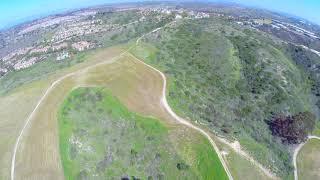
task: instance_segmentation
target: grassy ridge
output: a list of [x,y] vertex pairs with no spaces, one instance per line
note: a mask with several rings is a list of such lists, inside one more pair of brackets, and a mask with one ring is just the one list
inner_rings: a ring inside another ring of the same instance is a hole
[[[175,131],[166,127],[157,120],[152,118],[143,117],[135,113],[131,112],[106,90],[101,88],[80,88],[73,91],[64,102],[59,112],[59,127],[60,149],[66,179],[70,179],[93,178],[97,179],[110,178],[133,177],[144,179],[170,179],[174,178],[187,179],[228,179],[217,156],[206,139],[200,135],[196,135],[190,139],[174,135]],[[173,136],[178,138],[179,146],[185,147],[184,150],[175,149],[168,136],[169,132]]]

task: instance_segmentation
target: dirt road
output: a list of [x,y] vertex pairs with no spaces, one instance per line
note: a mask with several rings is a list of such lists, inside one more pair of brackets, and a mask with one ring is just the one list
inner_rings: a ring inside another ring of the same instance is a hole
[[158,72],[161,76],[163,80],[163,88],[162,92],[161,103],[169,114],[177,121],[182,124],[187,126],[195,130],[196,130],[205,136],[209,141],[212,146],[216,152],[223,166],[225,171],[226,171],[227,175],[230,180],[233,180],[233,178],[224,160],[220,151],[215,143],[210,136],[210,135],[200,128],[192,124],[188,121],[182,118],[175,114],[168,104],[166,98],[166,78],[164,74],[160,71],[153,67],[145,63],[139,59],[132,55],[130,56],[134,57],[137,60],[144,64],[150,68]]
[[[13,151],[13,154],[11,164],[11,180],[14,180],[15,172],[15,168],[16,156],[19,145],[24,133],[32,118],[39,108],[43,101],[58,84],[63,80],[79,72],[88,70],[88,69],[96,67],[103,64],[111,63],[130,51],[133,48],[138,45],[142,38],[147,35],[154,32],[158,31],[163,28],[158,28],[146,34],[137,39],[136,43],[128,49],[112,59],[111,61],[103,62],[90,66],[78,71],[70,73],[60,78],[52,83],[38,102],[34,109],[28,117],[23,127],[20,132],[15,144]],[[209,141],[216,152],[230,180],[233,180],[233,178],[222,155],[222,154],[213,140],[207,132],[175,114],[168,104],[166,98],[166,78],[164,74],[160,71],[153,67],[147,64],[133,56],[136,59],[147,66],[154,70],[160,74],[163,80],[163,87],[162,92],[161,103],[166,110],[176,121],[193,129],[199,132],[209,139]],[[258,166],[267,176],[275,177],[266,169],[261,165],[255,161],[251,156],[250,159],[251,162],[255,162],[254,164]],[[228,141],[222,138],[219,138],[222,142],[233,147]],[[240,153],[240,155],[243,155],[241,148],[239,143],[239,145],[236,152]],[[165,25],[164,27],[170,24]]]
[[[200,128],[195,126],[188,121],[178,116],[173,112],[168,104],[165,96],[165,92],[166,80],[165,76],[162,72],[151,66],[147,64],[133,56],[135,58],[149,67],[160,73],[165,83],[163,91],[163,97],[162,103],[167,110],[169,114],[175,118],[175,119],[181,123],[186,125],[200,132],[207,137],[217,153],[225,169],[228,174],[229,178],[231,177],[232,180],[232,178],[231,174],[228,169],[227,171],[227,166],[221,155],[221,153],[212,139],[204,130]],[[267,176],[272,179],[278,179],[275,175],[266,168],[259,163],[252,157],[247,153],[241,149],[241,145],[238,141],[232,142],[232,143],[225,139],[221,137],[217,137],[218,140],[232,148],[233,150],[245,158],[256,166]],[[136,44],[137,45],[141,42],[142,38],[148,35],[158,31],[171,24],[175,22],[175,21],[169,23],[162,27],[156,29],[144,35],[137,39]]]
[[41,98],[38,102],[34,109],[30,114],[26,120],[24,125],[20,132],[15,144],[13,151],[13,153],[11,163],[11,180],[14,180],[15,174],[15,168],[16,156],[19,145],[22,137],[28,125],[29,125],[32,118],[35,114],[44,100],[57,85],[63,80],[69,77],[74,75],[74,74],[82,72],[98,66],[100,65],[113,63],[114,62],[129,51],[135,46],[133,46],[128,49],[117,56],[113,58],[109,61],[101,62],[77,71],[67,74],[66,75],[61,77],[52,83],[50,87],[49,87]]

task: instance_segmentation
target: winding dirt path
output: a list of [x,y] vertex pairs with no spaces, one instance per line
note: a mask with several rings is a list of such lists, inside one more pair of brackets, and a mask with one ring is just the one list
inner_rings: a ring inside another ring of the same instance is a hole
[[[10,174],[11,180],[14,180],[15,172],[15,164],[17,151],[19,146],[20,142],[25,130],[29,124],[32,118],[41,104],[48,95],[54,88],[57,84],[58,84],[63,80],[73,75],[82,71],[85,71],[98,66],[101,65],[111,63],[130,51],[131,49],[135,47],[135,45],[133,45],[117,56],[113,58],[109,61],[99,63],[92,65],[80,70],[67,74],[61,77],[52,83],[48,89],[46,90],[44,94],[40,99],[35,107],[26,120],[24,125],[21,130],[18,137],[17,136],[16,142],[14,146],[13,153],[11,161],[11,170]],[[119,28],[132,24],[139,22],[140,21],[136,21],[120,26]],[[138,39],[142,38],[144,35],[139,38]]]
[[[195,126],[188,121],[176,115],[172,110],[168,104],[166,98],[165,90],[166,86],[166,80],[165,76],[162,72],[155,68],[145,63],[139,59],[132,55],[133,57],[149,67],[160,73],[165,83],[163,91],[163,99],[161,103],[162,103],[170,115],[174,117],[175,119],[181,123],[186,125],[200,132],[207,137],[217,153],[218,153],[219,158],[223,165],[228,175],[228,177],[232,179],[231,173],[230,172],[224,160],[220,151],[212,139],[209,134],[208,134],[202,129],[196,126]],[[246,152],[241,149],[241,145],[238,141],[230,142],[227,140],[221,137],[216,136],[219,141],[233,149],[236,152],[252,163],[257,167],[267,176],[272,179],[278,179],[278,177],[273,174],[270,170],[266,168],[258,162]],[[155,29],[152,31],[143,35],[139,38],[136,41],[136,45],[138,45],[144,37],[150,34],[154,33],[175,22],[177,21],[173,21],[160,28]]]
[[[128,52],[137,45],[138,45],[142,38],[149,34],[156,32],[176,21],[173,21],[160,28],[157,28],[150,32],[143,35],[137,39],[135,44],[130,47],[119,55],[111,59],[110,61],[98,63],[87,67],[83,69],[67,74],[53,82],[38,102],[36,106],[26,120],[25,124],[21,130],[14,147],[13,152],[11,163],[11,180],[14,180],[15,172],[15,168],[16,154],[22,137],[33,116],[34,116],[42,102],[55,87],[63,80],[77,73],[96,67],[100,65],[111,63],[115,61],[125,54],[127,53],[134,58],[145,65],[154,70],[160,74],[163,80],[163,87],[162,92],[161,103],[165,109],[174,119],[180,123],[189,127],[199,132],[207,138],[217,154],[219,159],[221,162],[225,171],[226,171],[227,175],[230,180],[233,180],[233,178],[224,159],[223,158],[222,154],[213,140],[207,132],[175,114],[173,110],[170,107],[167,102],[166,95],[166,86],[167,84],[165,75],[157,69],[147,64]],[[244,151],[241,148],[240,144],[236,142],[232,143],[221,137],[218,137],[218,140],[225,144],[229,146],[238,153],[243,156],[250,161],[261,170],[269,177],[276,180],[276,176],[269,172],[269,170],[265,168]]]
[[207,138],[212,146],[216,152],[220,161],[222,164],[224,169],[227,174],[228,178],[231,180],[233,180],[233,178],[226,164],[220,151],[215,143],[212,139],[209,134],[202,129],[194,125],[188,121],[182,118],[175,114],[169,105],[168,105],[166,97],[166,86],[167,84],[165,75],[162,72],[155,68],[149,65],[137,58],[131,54],[129,55],[133,57],[133,58],[159,73],[161,76],[163,80],[163,85],[161,101],[162,106],[166,109],[166,110],[174,119],[180,123],[189,127],[199,132]]
[[312,139],[315,139],[320,140],[320,137],[311,135],[309,137],[308,135],[308,139],[306,142],[299,144],[299,145],[295,150],[293,156],[294,173],[294,179],[297,180],[298,180],[298,173],[297,160],[297,156],[302,147],[306,144],[308,140]]
[[174,113],[168,104],[166,98],[166,79],[164,74],[158,70],[140,60],[133,56],[129,53],[128,52],[137,45],[144,36],[157,31],[161,29],[162,28],[158,28],[146,34],[145,34],[138,38],[135,45],[133,45],[125,51],[123,52],[119,55],[111,59],[110,61],[98,63],[83,69],[67,74],[61,77],[52,83],[49,88],[45,91],[44,95],[42,96],[35,107],[26,120],[24,125],[21,130],[14,146],[12,158],[11,163],[11,180],[15,180],[15,168],[16,156],[19,145],[25,131],[30,123],[32,118],[35,114],[44,100],[48,95],[61,81],[82,71],[85,71],[98,66],[101,65],[111,63],[113,62],[122,56],[127,53],[129,54],[137,60],[147,66],[160,73],[164,83],[162,93],[161,103],[172,117],[179,122],[189,127],[198,131],[202,134],[207,137],[214,149],[217,153],[220,160],[230,180],[234,180],[218,148],[210,136],[203,130],[198,127],[195,126],[189,122],[181,118]]
[[251,156],[245,151],[241,149],[241,146],[239,142],[238,141],[230,142],[227,140],[221,137],[217,136],[217,138],[219,141],[233,149],[233,150],[241,156],[243,157],[250,162],[255,166],[259,168],[263,173],[271,179],[279,179],[278,177],[273,174],[270,170],[266,168],[261,164],[258,162]]
[[122,56],[127,53],[134,58],[145,65],[154,70],[160,74],[163,80],[163,88],[162,92],[161,103],[172,117],[179,122],[191,128],[196,130],[202,134],[207,137],[214,149],[217,153],[220,160],[230,180],[233,180],[232,176],[218,148],[210,136],[203,130],[198,127],[195,126],[189,122],[181,118],[174,113],[168,104],[166,98],[166,79],[164,74],[158,70],[138,59],[129,53],[128,53],[134,46],[130,47],[130,48],[123,52],[119,55],[106,62],[102,62],[74,72],[73,72],[61,77],[52,83],[38,102],[34,109],[30,114],[27,119],[17,139],[14,147],[12,159],[11,164],[11,180],[14,180],[15,176],[15,168],[16,156],[19,145],[25,131],[27,127],[30,123],[32,118],[33,117],[44,100],[48,95],[61,81],[82,71],[85,71],[98,66],[101,65],[111,63],[115,61]]

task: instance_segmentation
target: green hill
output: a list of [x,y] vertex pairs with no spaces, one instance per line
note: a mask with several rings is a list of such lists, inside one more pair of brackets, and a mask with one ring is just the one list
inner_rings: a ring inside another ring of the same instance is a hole
[[311,83],[306,72],[299,66],[295,62],[284,49],[288,46],[277,39],[252,29],[247,29],[229,22],[214,18],[198,20],[185,20],[179,21],[157,33],[144,38],[143,43],[132,52],[147,62],[163,71],[169,79],[169,85],[168,100],[170,104],[179,115],[205,125],[213,131],[230,139],[235,139],[260,162],[277,174],[283,177],[290,177],[293,170],[287,144],[282,142],[280,138],[274,135],[268,125],[275,117],[295,115],[301,112],[311,112],[315,114],[316,107],[311,90]]

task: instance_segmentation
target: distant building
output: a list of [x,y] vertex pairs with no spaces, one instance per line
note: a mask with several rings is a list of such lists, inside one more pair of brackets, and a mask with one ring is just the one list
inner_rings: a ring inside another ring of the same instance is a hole
[[3,73],[7,73],[8,71],[8,70],[4,68],[0,68],[0,74]]
[[63,60],[69,57],[69,53],[66,51],[63,52],[58,54],[56,60],[58,61]]
[[78,51],[83,51],[87,49],[90,49],[92,46],[92,44],[86,41],[79,41],[81,42],[77,42],[72,44],[72,48]]
[[33,49],[30,51],[30,54],[37,53],[46,53],[48,51],[49,47],[47,46],[45,47],[39,48],[41,47]]
[[3,56],[2,61],[7,61],[11,59],[15,56],[17,55],[14,53],[9,53],[11,54],[7,54],[4,58]]
[[56,51],[67,48],[68,46],[69,45],[65,42],[63,43],[57,44],[52,46],[52,50],[55,51]]
[[7,61],[11,59],[16,56],[23,55],[25,54],[33,48],[31,47],[27,47],[25,48],[19,49],[6,55],[6,56],[2,58],[2,61]]
[[28,59],[30,60],[24,61],[19,62],[12,67],[16,70],[24,69],[29,67],[36,63],[36,61],[39,59],[36,57],[31,57],[33,58]]
[[182,19],[182,16],[178,14],[177,14],[175,18],[176,19]]
[[237,25],[244,25],[244,23],[239,21],[235,23],[239,24]]
[[210,15],[206,13],[200,12],[201,13],[197,13],[195,17],[196,19],[209,18],[210,16]]

